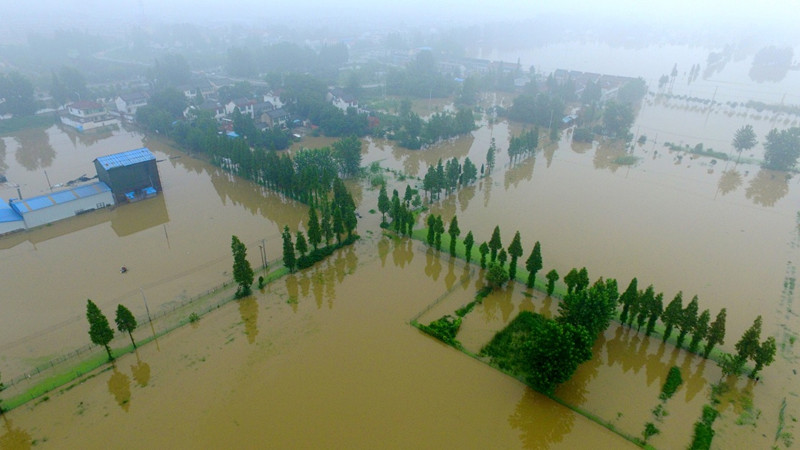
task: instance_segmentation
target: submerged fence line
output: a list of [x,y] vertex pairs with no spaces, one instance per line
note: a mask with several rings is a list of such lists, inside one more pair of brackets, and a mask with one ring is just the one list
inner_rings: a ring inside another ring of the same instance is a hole
[[[234,281],[230,280],[193,296],[182,300],[165,304],[161,306],[159,311],[150,314],[137,317],[137,330],[141,330],[143,325],[154,324],[162,319],[177,318],[176,311],[208,298],[232,285]],[[93,351],[99,351],[103,347],[90,343],[46,361],[15,377],[2,382],[4,390],[24,382],[28,382],[34,377],[42,374],[43,372],[53,370],[64,363],[78,358]],[[202,315],[227,303],[234,298],[222,297],[197,314]],[[160,328],[159,334],[174,329],[180,322],[180,318],[173,326],[166,325]],[[123,332],[114,337],[113,342],[126,339]],[[264,270],[264,266],[256,270]]]

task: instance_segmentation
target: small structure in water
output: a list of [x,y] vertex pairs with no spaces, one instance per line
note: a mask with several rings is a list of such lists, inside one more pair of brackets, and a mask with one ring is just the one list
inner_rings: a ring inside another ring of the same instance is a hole
[[105,183],[111,188],[116,203],[132,202],[152,197],[162,190],[156,159],[152,152],[146,148],[140,148],[119,153],[98,157],[94,162],[99,180]]

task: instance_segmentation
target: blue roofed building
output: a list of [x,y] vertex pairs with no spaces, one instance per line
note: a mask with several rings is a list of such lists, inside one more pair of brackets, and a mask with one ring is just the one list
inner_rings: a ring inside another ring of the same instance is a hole
[[0,236],[25,229],[25,225],[22,216],[17,213],[6,201],[0,198]]
[[13,199],[9,201],[9,207],[24,221],[24,227],[29,229],[98,209],[115,205],[111,190],[105,183],[100,182],[89,184],[25,199]]
[[141,148],[96,158],[94,162],[99,180],[110,187],[116,203],[134,201],[153,196],[162,190],[156,159],[152,152],[146,148]]

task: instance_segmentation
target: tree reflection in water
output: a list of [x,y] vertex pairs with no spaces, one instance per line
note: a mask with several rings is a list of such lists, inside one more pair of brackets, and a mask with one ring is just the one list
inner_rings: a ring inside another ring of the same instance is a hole
[[0,436],[0,448],[5,449],[20,449],[20,450],[32,448],[32,444],[33,444],[31,435],[26,431],[18,427],[14,427],[13,422],[9,420],[6,414],[1,414],[4,421],[5,433]]
[[564,436],[570,432],[575,422],[575,413],[529,388],[526,388],[513,413],[508,418],[509,425],[516,430],[520,430],[520,438],[525,448],[546,448],[563,440]]
[[113,365],[113,372],[108,381],[108,388],[110,393],[112,394],[116,401],[124,411],[128,412],[130,407],[131,392],[130,379],[128,376],[118,371],[117,367]]
[[26,169],[32,171],[42,168],[50,167],[56,156],[55,151],[51,145],[49,140],[49,136],[44,128],[33,128],[18,132],[15,137],[19,145],[15,153],[15,157],[18,163]]
[[743,181],[741,173],[734,169],[730,169],[723,172],[719,180],[718,185],[719,192],[723,195],[727,194],[735,190],[741,185]]
[[761,169],[751,181],[746,191],[746,197],[755,203],[762,206],[770,207],[774,206],[776,202],[788,194],[789,187],[788,182],[791,176],[784,172]]

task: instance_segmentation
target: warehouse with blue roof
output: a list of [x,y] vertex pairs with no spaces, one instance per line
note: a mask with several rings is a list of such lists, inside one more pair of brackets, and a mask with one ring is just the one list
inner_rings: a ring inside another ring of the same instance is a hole
[[22,216],[17,213],[10,205],[1,198],[0,199],[0,236],[25,229],[25,225]]
[[105,183],[101,182],[94,183],[24,199],[11,199],[8,204],[13,211],[20,216],[24,224],[24,228],[33,228],[94,210],[115,205],[111,190]]
[[98,182],[69,188],[34,197],[22,199],[12,199],[7,202],[0,200],[0,236],[11,232],[34,228],[91,211],[112,206],[119,203],[130,202],[155,196],[162,190],[155,157],[146,147],[96,158],[94,163],[97,170]]
[[141,148],[96,158],[94,162],[99,180],[109,186],[117,203],[131,202],[157,195],[162,189],[155,156],[146,148]]

